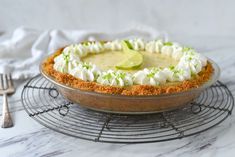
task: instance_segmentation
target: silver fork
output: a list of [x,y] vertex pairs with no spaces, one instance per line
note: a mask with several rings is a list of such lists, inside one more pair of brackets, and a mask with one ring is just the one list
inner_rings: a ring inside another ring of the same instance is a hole
[[12,79],[11,74],[0,74],[0,95],[3,95],[3,102],[2,119],[2,123],[1,127],[4,128],[8,128],[13,126],[13,124],[11,116],[9,110],[7,96],[9,94],[13,94],[15,92],[15,88],[14,88]]

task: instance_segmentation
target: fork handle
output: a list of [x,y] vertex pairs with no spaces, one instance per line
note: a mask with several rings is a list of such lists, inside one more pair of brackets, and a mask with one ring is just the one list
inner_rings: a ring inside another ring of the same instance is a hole
[[12,119],[10,114],[8,105],[7,94],[3,94],[3,103],[2,118],[2,126],[0,127],[5,128],[9,128],[13,126],[13,124]]

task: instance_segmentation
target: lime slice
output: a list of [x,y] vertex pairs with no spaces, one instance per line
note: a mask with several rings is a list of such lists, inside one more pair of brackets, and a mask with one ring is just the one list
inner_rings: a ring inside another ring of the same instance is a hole
[[130,43],[127,41],[123,41],[121,42],[122,44],[123,50],[126,55],[127,58],[116,65],[116,68],[120,69],[131,70],[129,69],[134,69],[140,67],[143,62],[143,56],[140,52],[130,49]]

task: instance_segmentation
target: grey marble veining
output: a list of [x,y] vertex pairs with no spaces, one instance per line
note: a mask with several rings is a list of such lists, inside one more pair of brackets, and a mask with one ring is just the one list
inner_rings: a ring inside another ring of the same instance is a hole
[[[183,139],[159,143],[141,144],[114,144],[98,143],[79,139],[71,137],[58,133],[46,128],[38,123],[28,116],[24,110],[20,101],[20,94],[25,81],[17,81],[17,93],[10,97],[10,109],[11,109],[15,125],[13,128],[7,129],[0,129],[0,157],[64,157],[87,156],[109,156],[116,157],[120,156],[125,157],[132,156],[143,157],[141,156],[160,157],[164,157],[168,156],[173,157],[189,157],[187,156],[196,157],[200,156],[211,157],[209,156],[218,157],[222,156],[225,157],[232,157],[235,153],[235,117],[234,112],[229,118],[219,125],[214,128],[200,134]],[[187,43],[188,37],[182,38],[184,37],[173,36],[172,38],[181,42],[185,40],[187,44],[189,44],[198,49],[210,58],[217,62],[221,69],[221,75],[220,80],[228,86],[234,96],[235,94],[235,71],[234,73],[235,65],[235,52],[234,37],[218,37],[204,36],[191,38]]]

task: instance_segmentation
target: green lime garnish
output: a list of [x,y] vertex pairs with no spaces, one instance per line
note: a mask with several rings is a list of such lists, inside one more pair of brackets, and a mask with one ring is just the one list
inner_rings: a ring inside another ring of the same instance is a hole
[[190,47],[185,47],[187,46],[183,47],[183,50],[181,51],[186,52],[194,49]]
[[122,41],[126,43],[124,44],[126,44],[128,48],[133,50],[133,48],[131,44],[128,40],[127,40]]
[[130,45],[131,45],[130,43],[126,41],[122,41],[121,43],[123,48],[124,53],[126,54],[127,58],[116,65],[116,68],[120,69],[124,69],[128,70],[137,68],[143,63],[143,56],[140,52],[130,49]]
[[172,46],[174,44],[171,42],[166,42],[165,41],[164,46]]

